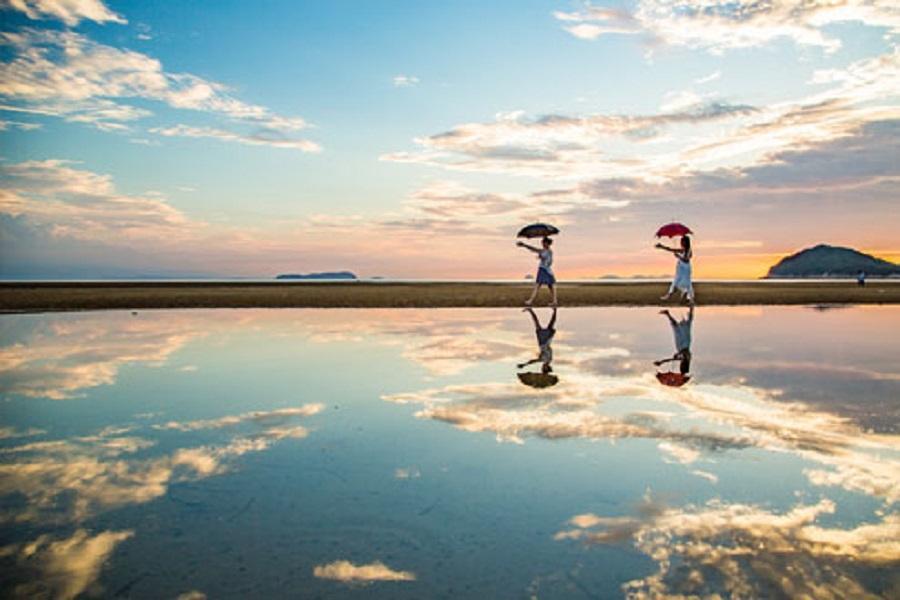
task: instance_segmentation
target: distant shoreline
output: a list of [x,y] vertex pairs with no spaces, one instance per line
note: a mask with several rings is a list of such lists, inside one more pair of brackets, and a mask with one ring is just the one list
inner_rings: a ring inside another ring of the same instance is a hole
[[[427,282],[355,281],[336,282],[316,281],[190,281],[143,281],[63,282],[0,282],[0,313],[119,309],[246,308],[422,308],[455,307],[520,307],[527,297],[532,285],[528,282]],[[696,284],[698,305],[807,305],[830,304],[900,304],[900,280],[875,280],[862,287],[847,281],[800,281],[766,280],[758,281],[724,282],[702,281]],[[675,306],[675,302],[663,303],[658,298],[667,288],[667,282],[629,281],[561,282],[559,289],[561,306]],[[543,306],[548,300],[543,290],[536,305]]]

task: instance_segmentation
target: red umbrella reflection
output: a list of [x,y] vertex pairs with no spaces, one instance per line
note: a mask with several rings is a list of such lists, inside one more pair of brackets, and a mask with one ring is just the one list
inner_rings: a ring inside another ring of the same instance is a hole
[[655,375],[659,382],[665,385],[673,387],[680,387],[687,383],[690,379],[690,375],[672,372],[659,372]]

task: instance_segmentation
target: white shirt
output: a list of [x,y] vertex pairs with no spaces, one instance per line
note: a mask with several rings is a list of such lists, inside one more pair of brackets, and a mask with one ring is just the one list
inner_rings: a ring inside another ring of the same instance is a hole
[[540,267],[546,270],[549,274],[553,275],[552,267],[553,261],[553,254],[551,250],[547,249],[544,249],[539,252]]

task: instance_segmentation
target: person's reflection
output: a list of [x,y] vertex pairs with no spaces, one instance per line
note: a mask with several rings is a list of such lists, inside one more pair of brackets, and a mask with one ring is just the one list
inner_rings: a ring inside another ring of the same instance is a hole
[[517,368],[521,369],[536,363],[541,363],[541,369],[540,373],[534,372],[518,373],[518,377],[521,382],[532,387],[541,388],[552,386],[558,383],[558,377],[552,373],[552,367],[553,353],[551,344],[556,332],[555,326],[557,317],[557,309],[553,307],[551,317],[546,327],[541,326],[540,321],[532,308],[528,307],[523,311],[529,313],[534,325],[538,346],[538,356],[534,359],[518,364]]
[[654,365],[658,367],[671,362],[678,362],[679,372],[657,372],[656,377],[662,384],[679,388],[690,380],[690,374],[692,355],[691,349],[692,337],[692,326],[694,315],[693,305],[684,319],[676,320],[668,309],[659,312],[666,316],[672,329],[676,352],[669,358],[654,361]]

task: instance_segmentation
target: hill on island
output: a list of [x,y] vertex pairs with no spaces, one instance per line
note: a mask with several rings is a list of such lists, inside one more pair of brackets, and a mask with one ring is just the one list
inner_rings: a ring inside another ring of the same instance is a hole
[[353,272],[347,271],[336,271],[334,272],[322,272],[303,274],[280,274],[275,278],[281,280],[287,279],[306,280],[356,280],[357,276]]
[[900,276],[900,265],[848,248],[822,244],[808,248],[784,258],[775,265],[771,267],[765,278],[844,277],[854,277],[861,271],[872,277]]

